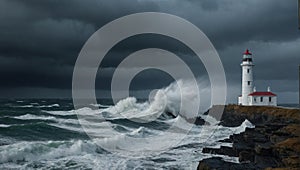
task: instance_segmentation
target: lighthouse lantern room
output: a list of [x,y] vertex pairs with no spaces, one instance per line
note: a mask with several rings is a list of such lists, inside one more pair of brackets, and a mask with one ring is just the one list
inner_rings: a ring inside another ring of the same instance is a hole
[[277,98],[276,94],[272,93],[269,86],[268,89],[266,92],[256,92],[254,85],[253,78],[253,68],[254,66],[252,58],[252,53],[247,49],[243,54],[243,60],[241,64],[242,70],[242,93],[238,98],[238,104],[241,105],[269,105],[276,106],[277,104]]

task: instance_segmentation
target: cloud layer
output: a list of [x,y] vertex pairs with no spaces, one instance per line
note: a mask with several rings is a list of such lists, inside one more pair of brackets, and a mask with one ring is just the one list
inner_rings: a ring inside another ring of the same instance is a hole
[[[71,88],[72,72],[77,56],[86,40],[99,28],[112,20],[128,14],[153,11],[173,14],[186,19],[200,28],[210,39],[218,51],[224,66],[229,85],[236,90],[230,90],[229,102],[235,102],[235,97],[240,91],[240,64],[242,52],[248,47],[254,54],[256,86],[260,90],[264,90],[266,86],[271,85],[273,90],[285,96],[280,102],[297,102],[297,87],[299,58],[300,32],[297,28],[297,1],[286,2],[279,0],[260,0],[246,1],[230,0],[226,1],[214,0],[190,0],[186,1],[176,0],[171,1],[151,0],[124,0],[120,1],[100,0],[90,0],[86,1],[78,0],[45,0],[41,1],[31,0],[1,0],[0,5],[0,90],[2,97],[71,97]],[[109,90],[111,77],[115,68],[122,59],[136,50],[152,47],[167,49],[177,54],[189,64],[198,77],[207,76],[201,61],[195,61],[195,56],[189,49],[182,44],[170,38],[156,35],[146,35],[129,38],[120,43],[112,49],[102,64],[102,72],[98,73],[97,86],[98,90]],[[167,85],[172,79],[158,71],[148,71],[140,74],[133,82],[132,89],[137,90],[156,88]],[[36,95],[34,88],[40,89]]]

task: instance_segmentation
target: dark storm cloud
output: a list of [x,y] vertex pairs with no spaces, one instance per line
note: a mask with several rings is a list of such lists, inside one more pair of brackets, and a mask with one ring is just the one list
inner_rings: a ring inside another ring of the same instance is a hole
[[111,20],[130,13],[144,11],[147,9],[155,11],[157,7],[153,3],[149,2],[142,3],[130,1],[135,5],[130,5],[129,1],[111,2],[97,1],[55,1],[35,1],[33,0],[25,1],[8,0],[0,2],[1,13],[0,18],[0,33],[1,79],[0,87],[16,87],[27,86],[31,87],[38,86],[53,88],[70,88],[71,83],[72,69],[78,54],[82,46],[88,38],[95,30]]
[[[241,54],[246,47],[254,51],[256,65],[255,72],[257,80],[275,81],[282,80],[296,83],[297,75],[295,68],[299,62],[299,51],[296,47],[300,45],[299,36],[299,30],[297,30],[297,14],[296,1],[287,2],[279,0],[259,0],[247,1],[229,0],[225,1],[219,0],[189,0],[185,1],[179,0],[166,1],[154,0],[125,0],[119,1],[89,0],[85,1],[79,0],[45,0],[41,1],[35,0],[1,0],[0,5],[0,87],[3,91],[8,88],[14,88],[35,87],[66,90],[71,88],[72,70],[78,54],[86,40],[99,28],[112,20],[125,15],[139,12],[154,11],[170,13],[185,18],[199,27],[210,39],[217,49],[224,65],[228,81],[237,86],[240,80],[240,68]],[[160,37],[142,36],[129,39],[117,45],[105,60],[102,66],[106,70],[98,75],[98,89],[108,89],[114,69],[124,57],[134,51],[149,47],[154,47],[166,49],[182,55],[185,60],[199,76],[206,74],[201,63],[195,61],[193,54],[181,44],[171,39]],[[169,79],[158,72],[141,74],[134,83],[134,89],[152,88],[147,82],[160,82],[164,84],[169,83]],[[272,85],[276,89],[282,91],[290,91],[287,86],[280,89],[280,85]],[[290,71],[280,71],[275,73],[276,69]],[[156,83],[154,88],[159,87]],[[264,86],[263,82],[258,84]]]
[[[168,11],[188,19],[194,23],[207,34],[210,39],[214,41],[216,46],[221,47],[225,47],[234,44],[242,43],[250,40],[255,41],[285,41],[298,39],[299,31],[294,27],[297,27],[297,13],[296,2],[292,2],[288,3],[284,1],[272,0],[258,1],[260,0],[246,1],[241,1],[231,0],[225,1],[217,0],[215,1],[187,1],[191,3],[187,3],[184,1],[176,1],[177,3],[173,6],[180,6],[180,10],[173,10],[169,8]],[[202,4],[209,4],[212,6],[211,10],[204,10],[206,5]],[[196,5],[200,3],[200,7]]]
[[[0,27],[1,25],[1,50],[11,55],[20,55],[28,57],[49,57],[64,58],[63,61],[67,61],[75,55],[77,55],[81,47],[90,35],[97,29],[106,23],[121,16],[135,12],[145,11],[145,8],[156,11],[156,7],[150,3],[141,3],[130,1],[119,1],[121,2],[114,1],[108,2],[92,0],[86,1],[59,1],[55,0],[45,1],[38,1],[34,0],[24,1],[8,0],[6,1],[1,1],[1,8],[2,13]],[[132,3],[136,5],[127,5]]]

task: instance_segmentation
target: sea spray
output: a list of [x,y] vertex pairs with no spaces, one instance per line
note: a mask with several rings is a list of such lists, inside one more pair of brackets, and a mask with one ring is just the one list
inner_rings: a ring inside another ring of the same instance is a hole
[[[206,103],[210,103],[206,99],[201,106],[199,113],[194,113],[193,107],[199,105],[199,96],[201,96],[201,93],[205,93],[204,96],[207,96],[207,87],[205,82],[201,84],[199,79],[196,87],[191,80],[179,80],[179,81],[172,83],[168,86],[164,88],[156,90],[154,96],[147,101],[143,103],[138,103],[136,97],[129,97],[121,100],[115,105],[102,110],[101,112],[108,112],[114,115],[120,115],[124,118],[136,120],[140,119],[143,122],[147,122],[152,121],[158,118],[161,114],[165,114],[167,113],[172,114],[175,118],[179,113],[182,117],[189,118],[193,118],[199,114],[202,114],[204,110],[208,109],[209,105]],[[200,94],[196,93],[200,91]]]

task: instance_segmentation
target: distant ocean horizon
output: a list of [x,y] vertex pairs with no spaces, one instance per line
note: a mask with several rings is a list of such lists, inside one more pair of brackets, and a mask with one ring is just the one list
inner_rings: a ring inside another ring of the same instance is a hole
[[[11,100],[15,101],[18,100],[67,100],[71,101],[74,99],[70,98],[59,97],[53,98],[48,98],[40,97],[42,98],[34,97],[19,97],[5,98],[1,98],[0,96],[0,101]],[[295,106],[299,106],[299,104],[297,103],[278,103],[278,106],[282,106],[286,107],[290,106],[294,107]],[[100,102],[104,101],[109,102],[107,103],[113,104],[113,99],[112,101],[111,97],[107,97],[105,98],[99,98],[96,100]],[[146,101],[149,99],[146,97],[137,97],[135,98],[139,101]],[[237,104],[235,103],[229,102],[231,103],[226,103],[229,104]]]

